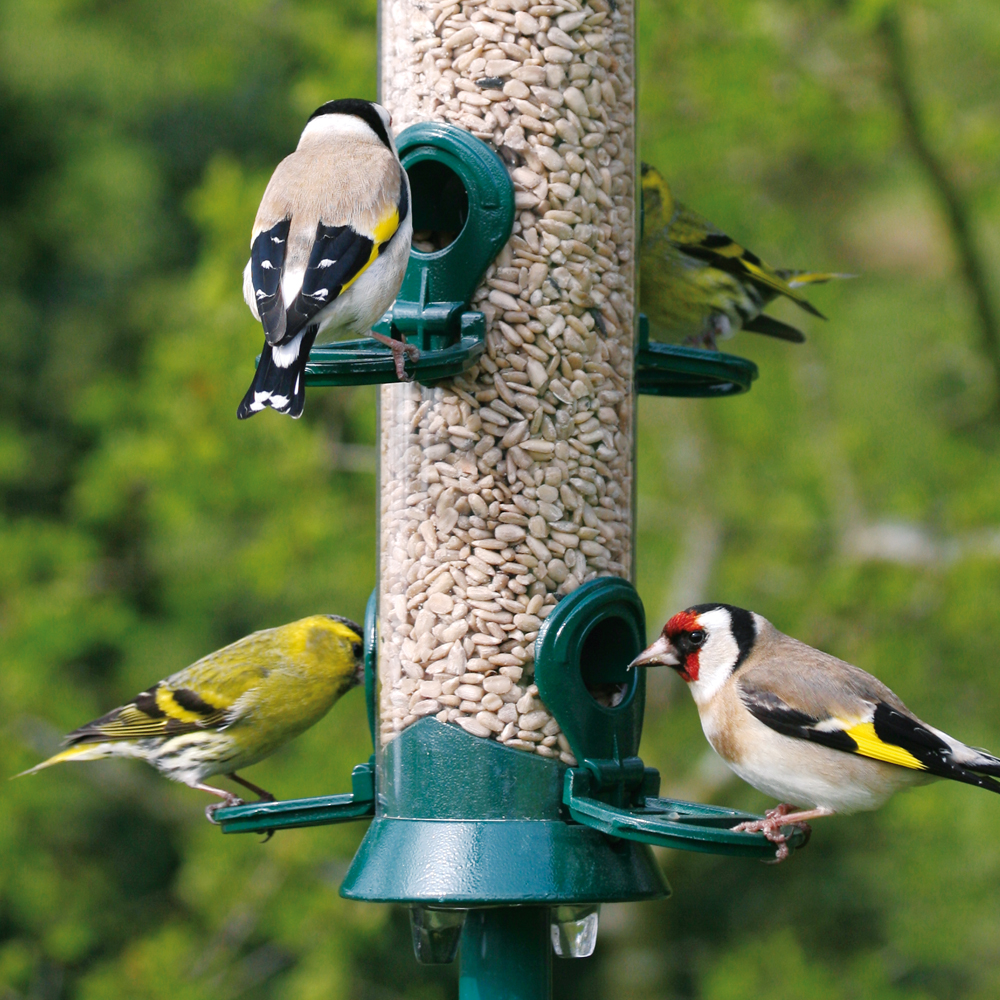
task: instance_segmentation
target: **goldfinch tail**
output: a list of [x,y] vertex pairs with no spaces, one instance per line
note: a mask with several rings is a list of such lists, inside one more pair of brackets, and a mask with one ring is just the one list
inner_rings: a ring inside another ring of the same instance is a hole
[[14,778],[34,774],[56,764],[72,760],[78,761],[95,760],[117,755],[114,745],[107,743],[90,743],[70,747],[56,754],[35,766],[11,777]]
[[238,419],[244,419],[268,407],[295,418],[300,417],[303,411],[305,395],[305,368],[311,348],[318,332],[318,327],[314,325],[306,328],[285,344],[273,346],[265,342],[253,382],[239,406],[237,413]]
[[968,761],[962,761],[963,766],[968,769],[979,773],[993,776],[1000,777],[1000,760],[987,752],[972,748],[968,748],[975,753],[975,759]]

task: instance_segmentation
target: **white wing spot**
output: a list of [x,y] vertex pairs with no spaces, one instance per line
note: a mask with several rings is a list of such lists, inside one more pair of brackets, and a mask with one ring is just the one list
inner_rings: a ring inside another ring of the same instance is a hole
[[318,268],[325,268],[333,265],[338,261],[335,259],[322,259],[317,265]]
[[273,264],[267,260],[261,261],[261,269],[267,270],[274,269]]

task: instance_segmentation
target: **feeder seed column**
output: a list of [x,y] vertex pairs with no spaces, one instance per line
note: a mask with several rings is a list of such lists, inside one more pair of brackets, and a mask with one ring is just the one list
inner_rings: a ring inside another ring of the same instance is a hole
[[[427,715],[522,751],[575,764],[568,743],[537,695],[533,678],[533,643],[541,623],[560,598],[595,576],[632,576],[634,421],[633,359],[636,223],[635,174],[634,3],[630,0],[565,0],[539,5],[526,0],[381,1],[382,98],[397,131],[419,121],[438,120],[461,126],[491,145],[508,164],[517,195],[514,235],[484,277],[472,303],[487,316],[487,351],[472,369],[431,389],[417,384],[383,386],[380,403],[380,727],[382,744]],[[414,233],[415,248],[430,251],[440,246],[441,234]]]

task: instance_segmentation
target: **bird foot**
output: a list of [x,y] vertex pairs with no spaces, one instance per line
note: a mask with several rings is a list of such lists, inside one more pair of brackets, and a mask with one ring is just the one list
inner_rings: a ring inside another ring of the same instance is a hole
[[412,382],[414,378],[405,372],[405,360],[407,356],[416,362],[420,357],[420,351],[416,346],[404,341],[400,341],[388,336],[372,331],[371,335],[377,340],[387,346],[393,354],[394,366],[397,377],[401,382]]
[[763,819],[741,823],[732,828],[735,832],[761,833],[777,847],[774,861],[768,863],[776,864],[785,860],[789,855],[788,841],[791,836],[783,832],[784,828],[790,827],[804,835],[803,847],[808,843],[811,836],[811,828],[806,820],[832,815],[832,811],[822,807],[806,811],[796,811],[796,807],[787,803],[783,803],[766,812]]
[[683,346],[693,347],[697,349],[717,352],[718,348],[713,334],[710,330],[702,334],[692,335],[684,339]]
[[733,334],[732,326],[727,316],[720,313],[713,313],[711,317],[706,321],[700,333],[692,335],[684,341],[685,346],[689,346],[709,351],[718,352],[718,339],[729,339]]
[[811,833],[811,829],[807,823],[786,824],[780,819],[765,819],[761,820],[744,822],[732,828],[736,832],[761,833],[772,843],[776,845],[775,859],[769,863],[775,864],[786,860],[790,853],[787,842],[790,836],[782,831],[782,826],[791,826],[805,833],[807,840]]
[[219,825],[219,821],[214,818],[216,811],[222,808],[226,808],[245,804],[243,799],[231,794],[227,794],[223,802],[213,803],[205,807],[205,815],[209,822],[215,825]]
[[277,800],[273,794],[257,785],[243,778],[234,772],[231,772],[226,775],[229,779],[234,781],[251,791],[258,796],[258,801],[269,802],[273,802]]

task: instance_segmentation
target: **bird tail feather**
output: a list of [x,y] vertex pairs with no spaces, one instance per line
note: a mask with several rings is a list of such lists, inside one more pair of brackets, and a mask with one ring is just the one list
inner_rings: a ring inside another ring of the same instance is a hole
[[91,743],[73,746],[63,750],[31,768],[12,776],[17,777],[34,774],[56,764],[72,760],[78,761],[95,760],[117,755],[113,744],[103,743]]
[[963,761],[963,766],[970,770],[980,773],[1000,777],[1000,760],[987,752],[979,749],[969,748],[974,750],[976,755],[975,760]]
[[825,283],[832,280],[851,279],[857,277],[856,275],[840,273],[812,272],[785,269],[781,269],[776,272],[794,289],[805,285]]
[[[285,345],[271,345],[265,342],[253,381],[237,410],[237,419],[244,419],[268,407],[297,419],[303,413],[305,394],[305,367],[319,328],[311,326],[299,335],[298,343],[291,342]],[[293,350],[296,354],[285,364],[279,364],[283,354]]]
[[764,314],[760,314],[751,320],[744,323],[742,329],[800,344],[806,340],[805,335],[798,329]]
[[[1000,782],[982,772],[986,771],[985,767],[972,767],[968,765],[963,766],[954,763],[940,772],[941,776],[948,777],[955,780],[1000,793]],[[988,773],[1000,774],[1000,768],[994,768]],[[930,773],[937,773],[933,768]]]

